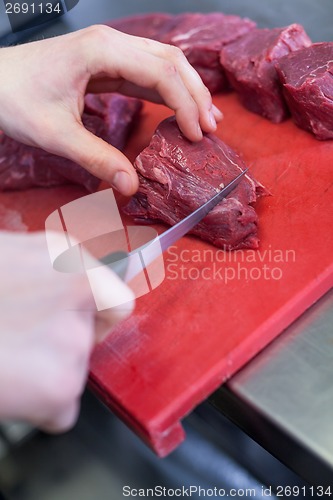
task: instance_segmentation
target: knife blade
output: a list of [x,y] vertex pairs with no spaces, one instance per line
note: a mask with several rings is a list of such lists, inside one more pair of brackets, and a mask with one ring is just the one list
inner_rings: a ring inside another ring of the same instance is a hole
[[138,274],[171,246],[200,222],[211,210],[234,190],[248,170],[248,167],[211,198],[197,209],[179,222],[152,240],[129,253],[124,251],[113,252],[101,258],[100,262],[110,267],[119,277],[127,282],[131,281]]

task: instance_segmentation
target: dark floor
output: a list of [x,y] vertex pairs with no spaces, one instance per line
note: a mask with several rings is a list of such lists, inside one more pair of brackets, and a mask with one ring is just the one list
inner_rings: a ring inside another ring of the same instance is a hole
[[[58,436],[51,436],[40,433],[31,433],[20,443],[20,435],[13,438],[19,442],[6,453],[2,449],[3,457],[0,461],[0,488],[8,500],[117,500],[123,498],[123,487],[140,488],[152,488],[159,486],[170,488],[197,486],[208,489],[216,487],[229,491],[233,488],[242,491],[239,496],[245,496],[245,490],[252,490],[252,496],[262,498],[262,487],[281,485],[301,486],[305,483],[218,413],[207,403],[198,408],[185,422],[187,440],[167,459],[159,459],[91,394],[87,393],[84,398],[82,411],[78,424],[71,432]],[[203,498],[196,493],[190,498]]]

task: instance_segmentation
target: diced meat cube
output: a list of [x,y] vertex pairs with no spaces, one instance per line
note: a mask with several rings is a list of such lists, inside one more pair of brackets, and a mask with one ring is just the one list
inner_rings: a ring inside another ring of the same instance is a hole
[[174,17],[174,15],[162,13],[149,13],[112,20],[106,23],[109,26],[119,31],[136,36],[159,40],[164,30],[165,29],[169,29],[169,23]]
[[[51,154],[39,148],[27,146],[11,138],[0,132],[0,191],[11,190],[22,190],[34,187],[50,187],[73,183],[81,185],[90,192],[96,191],[100,183],[100,180],[77,164],[69,160],[56,155]],[[101,119],[94,117],[90,117],[86,120],[83,115],[84,123],[88,129],[94,132],[98,135],[98,129],[104,131],[104,125]]]
[[166,30],[159,40],[178,46],[182,50],[191,64],[206,67],[212,67],[217,65],[219,53],[222,47],[234,41],[251,30],[255,28],[256,25],[254,21],[234,15],[228,15],[218,12],[208,13],[210,14],[196,13],[186,13],[175,16],[172,29]]
[[275,67],[276,62],[283,56],[299,49],[310,45],[311,41],[301,25],[293,24],[284,28],[264,29],[255,29],[222,49],[220,57],[220,61],[232,86],[239,94],[242,104],[248,109],[265,117],[275,123],[283,121],[289,114],[288,108],[284,99],[282,90]]
[[[148,147],[137,157],[135,164],[139,177],[140,185],[138,191],[125,208],[125,212],[141,222],[163,221],[172,226],[199,207],[246,168],[241,158],[227,145],[215,136],[207,133],[199,143],[192,143],[185,138],[180,131],[173,117],[165,120],[159,125]],[[237,187],[220,203],[193,229],[192,233],[212,243],[218,247],[230,250],[240,248],[258,248],[258,218],[254,209],[250,204],[256,201],[257,197],[268,193],[264,187],[247,174]]]
[[104,133],[98,135],[113,146],[121,150],[123,149],[142,108],[142,103],[139,99],[128,97],[115,93],[87,94],[85,97],[85,116],[90,115],[99,117],[103,120],[104,126]]
[[179,47],[183,51],[190,63],[198,72],[206,85],[212,93],[223,90],[229,89],[229,85],[219,62],[219,56],[221,48],[253,29],[256,25],[252,20],[233,15],[227,15],[217,12],[207,14],[199,13],[185,13],[172,16],[160,13],[137,16],[109,22],[108,25],[127,33],[146,37]]
[[333,139],[333,42],[323,42],[314,44],[282,58],[278,61],[277,70],[282,84],[285,97],[294,120],[297,125],[302,128],[310,131],[315,135],[318,140]]

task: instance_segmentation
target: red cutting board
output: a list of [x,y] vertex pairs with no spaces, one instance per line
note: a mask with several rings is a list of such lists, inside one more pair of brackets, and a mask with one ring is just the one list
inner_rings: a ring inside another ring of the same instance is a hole
[[[180,420],[264,347],[308,307],[333,285],[333,141],[319,142],[308,133],[299,129],[289,120],[277,126],[243,109],[234,94],[215,96],[214,103],[224,111],[225,117],[216,134],[243,155],[254,176],[271,191],[272,196],[260,199],[255,206],[260,219],[260,248],[256,251],[249,250],[226,253],[193,237],[186,236],[165,255],[166,276],[162,284],[149,294],[138,299],[135,313],[112,332],[105,342],[96,348],[91,361],[90,385],[108,407],[115,412],[161,456],[168,455],[184,438]],[[0,203],[19,212],[30,230],[41,229],[48,214],[65,203],[85,194],[81,189],[73,187],[45,190],[33,190],[22,193],[5,193],[0,195]],[[147,103],[140,123],[126,152],[132,160],[147,145],[158,122],[171,113],[166,108]],[[164,226],[155,226],[162,231]]]

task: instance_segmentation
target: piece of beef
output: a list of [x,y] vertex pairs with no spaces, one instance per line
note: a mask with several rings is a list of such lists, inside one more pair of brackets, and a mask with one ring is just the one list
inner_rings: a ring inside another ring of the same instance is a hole
[[[186,13],[175,16],[176,22],[173,28],[168,31],[164,31],[161,41],[179,47],[184,53],[190,63],[198,72],[206,85],[212,93],[230,88],[228,82],[222,69],[219,60],[220,51],[225,46],[255,28],[256,24],[252,21],[248,19],[233,15],[227,15],[217,12],[207,14],[199,13]],[[205,69],[209,70],[207,73]]]
[[299,127],[311,131],[318,140],[333,139],[333,42],[324,42],[322,43],[317,43],[281,58],[278,62],[277,67],[278,74],[282,84],[285,97],[294,120]]
[[256,25],[253,21],[233,15],[228,15],[218,12],[208,14],[198,13],[185,13],[172,16],[159,13],[142,15],[115,21],[107,24],[124,32],[150,38],[179,47],[183,51],[190,63],[198,72],[206,85],[212,93],[223,90],[229,89],[229,84],[219,62],[220,51],[224,45],[228,44],[253,29]]
[[[66,182],[63,176],[48,166],[47,161],[49,154],[36,148],[26,146],[0,132],[0,190],[25,189],[35,186],[52,186],[61,184]],[[46,162],[44,162],[44,157],[46,157]],[[46,163],[47,167],[44,169]]]
[[136,36],[148,38],[155,40],[159,40],[162,35],[164,30],[168,30],[170,25],[169,23],[175,16],[164,13],[150,13],[146,14],[143,14],[112,20],[105,24],[119,31]]
[[300,25],[294,24],[283,28],[265,29],[254,29],[236,41],[226,46],[221,50],[220,61],[232,86],[239,94],[242,104],[248,109],[267,118],[273,122],[278,123],[285,119],[289,113],[275,67],[276,62],[283,56],[311,44],[311,40]]
[[135,98],[126,97],[122,95],[114,93],[115,94],[87,94],[85,97],[85,110],[86,120],[88,114],[102,118],[104,125],[104,132],[100,135],[104,140],[120,150],[124,149],[126,142],[139,115],[142,108],[142,101]]
[[214,67],[218,65],[218,58],[221,48],[247,33],[255,28],[256,24],[251,20],[234,15],[228,15],[219,12],[205,13],[185,13],[174,16],[173,25],[169,21],[170,29],[164,30],[159,40],[180,47],[191,64],[206,67]]
[[[7,136],[0,131],[0,190],[12,190],[27,189],[31,187],[49,187],[69,183],[74,183],[82,185],[90,192],[96,191],[100,183],[99,179],[72,161],[49,153],[41,149],[27,146]],[[138,115],[142,105],[141,101],[116,94],[102,94],[98,95],[87,95],[85,110],[82,117],[83,124],[90,131],[121,150],[124,146],[134,120]]]
[[[159,125],[148,147],[137,157],[135,164],[139,177],[140,185],[137,193],[125,208],[125,212],[141,222],[164,221],[172,226],[200,206],[239,174],[246,166],[239,156],[228,146],[214,135],[206,134],[200,143],[192,143],[183,136],[178,127],[174,117],[165,120]],[[257,197],[266,193],[265,188],[250,176],[246,175],[232,193],[220,203],[193,229],[192,233],[222,248],[228,249],[247,248],[258,248],[257,228],[258,220],[255,210],[250,204],[256,201]]]

